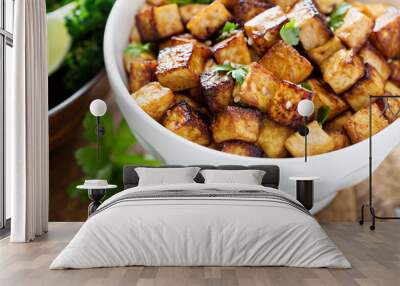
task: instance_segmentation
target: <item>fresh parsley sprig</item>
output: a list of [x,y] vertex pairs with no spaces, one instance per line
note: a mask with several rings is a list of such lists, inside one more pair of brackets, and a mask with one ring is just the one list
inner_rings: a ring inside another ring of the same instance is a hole
[[219,35],[216,40],[219,41],[221,41],[227,38],[231,35],[236,31],[238,30],[239,26],[237,23],[229,22],[229,21],[225,23],[223,27],[219,33]]
[[300,40],[300,31],[297,24],[295,20],[291,20],[282,27],[280,31],[280,35],[283,40],[288,44],[294,46],[298,45]]
[[330,111],[330,107],[326,106],[323,106],[319,108],[317,114],[317,119],[318,123],[322,126],[325,124],[329,117]]
[[334,31],[343,25],[344,21],[344,17],[347,12],[352,6],[351,4],[344,2],[345,3],[341,3],[331,14],[328,19],[328,23],[332,30]]
[[312,91],[312,89],[311,85],[307,82],[303,82],[297,85],[304,89],[310,91]]
[[211,0],[169,0],[168,3],[173,4],[181,5],[194,4],[209,4],[213,1]]
[[229,74],[235,80],[237,84],[241,85],[244,81],[249,71],[247,66],[245,65],[241,65],[230,63],[225,63],[227,64],[220,65],[216,65],[213,69],[213,71],[218,72],[226,72],[228,76]]
[[142,44],[140,43],[130,43],[126,49],[125,48],[124,53],[128,53],[129,54],[133,57],[135,58],[139,57],[142,53],[146,53],[151,52],[151,43]]

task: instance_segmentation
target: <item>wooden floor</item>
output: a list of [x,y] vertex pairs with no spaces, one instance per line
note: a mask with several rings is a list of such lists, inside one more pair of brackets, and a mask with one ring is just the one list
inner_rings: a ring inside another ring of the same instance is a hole
[[76,270],[48,270],[49,264],[73,236],[80,227],[82,223],[51,223],[49,233],[43,237],[29,244],[10,244],[7,237],[0,241],[0,285],[5,286],[30,285],[28,286],[63,285],[73,286],[82,285],[131,285],[142,286],[165,285],[169,286],[190,285],[225,285],[229,286],[294,285],[360,285],[364,286],[377,285],[387,286],[400,285],[400,222],[381,222],[375,232],[370,232],[368,227],[350,223],[335,223],[322,225],[353,265],[351,270],[320,269],[306,269],[275,267],[148,267],[134,267],[102,269]]

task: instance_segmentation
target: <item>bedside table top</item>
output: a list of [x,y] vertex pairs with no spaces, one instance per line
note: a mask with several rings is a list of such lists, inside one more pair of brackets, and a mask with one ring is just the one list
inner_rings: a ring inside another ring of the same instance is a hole
[[304,177],[289,177],[290,180],[297,181],[314,181],[319,180],[319,177],[315,177],[315,176],[313,177],[309,176],[311,177],[307,177],[303,176]]

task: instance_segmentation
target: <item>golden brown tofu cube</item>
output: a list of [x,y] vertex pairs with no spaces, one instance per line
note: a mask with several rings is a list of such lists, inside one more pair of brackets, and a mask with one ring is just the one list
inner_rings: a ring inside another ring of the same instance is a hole
[[189,34],[182,34],[177,36],[173,36],[159,45],[159,50],[176,46],[190,43],[194,44],[196,48],[200,49],[202,52],[203,57],[207,58],[211,56],[213,53],[210,47],[209,47],[203,43],[198,41]]
[[390,80],[399,86],[400,86],[400,60],[394,60],[390,62],[390,66],[391,72],[392,72],[390,76]]
[[350,90],[345,93],[344,97],[346,101],[347,101],[354,111],[357,111],[369,105],[369,96],[380,96],[384,95],[384,83],[378,72],[370,65],[366,63],[366,69],[365,76],[356,83]]
[[247,64],[251,63],[251,57],[249,49],[245,38],[243,32],[239,31],[234,35],[216,44],[212,49],[214,53],[214,56],[218,64],[223,64],[227,62],[239,64]]
[[234,140],[235,141],[230,141],[224,142],[221,151],[224,152],[241,156],[254,157],[261,157],[262,152],[259,147],[253,144],[250,144],[246,142]]
[[399,96],[400,96],[400,89],[397,85],[390,81],[387,81],[385,85],[385,92],[392,95]]
[[345,1],[343,0],[314,0],[314,2],[319,11],[324,14],[331,14],[336,7],[337,7]]
[[147,7],[139,12],[136,16],[136,24],[142,40],[146,42],[150,41],[154,41],[166,38],[170,36],[182,33],[184,31],[184,27],[181,20],[177,4],[170,4],[157,7]]
[[280,7],[284,12],[288,12],[299,0],[272,0],[272,2]]
[[288,137],[292,135],[295,131],[292,129],[278,124],[270,120],[266,119],[263,123],[257,143],[263,150],[266,156],[272,158],[282,158],[287,157],[288,153],[284,145]]
[[130,32],[129,38],[129,42],[132,43],[141,43],[141,40],[139,32],[137,28],[136,24],[133,24],[133,25]]
[[282,27],[288,20],[285,14],[282,9],[278,5],[265,11],[250,20],[244,24],[244,29],[249,40],[249,44],[256,50],[259,55],[263,55],[269,48],[279,41],[280,37],[280,31]]
[[140,107],[149,115],[156,120],[159,121],[167,110],[175,103],[175,97],[172,91],[168,88],[164,87],[158,82],[152,82],[147,84],[132,94],[133,98]]
[[257,63],[253,63],[248,67],[249,71],[245,78],[244,82],[235,86],[233,93],[233,98],[235,103],[240,103],[251,106],[255,107],[262,111],[266,111],[270,101],[272,97],[276,92],[279,87],[279,80],[270,72]]
[[210,133],[206,124],[197,114],[185,101],[182,101],[167,111],[165,116],[162,121],[163,126],[170,130],[176,134],[188,140],[201,145],[205,146],[210,144]]
[[187,25],[187,29],[196,37],[202,40],[204,40],[211,36],[220,30],[221,27],[228,21],[232,20],[233,18],[229,11],[225,7],[224,5],[219,2],[213,2],[194,16],[190,20]]
[[363,59],[364,63],[368,64],[374,67],[380,75],[385,82],[389,77],[391,73],[391,69],[389,65],[386,61],[386,60],[377,49],[374,48],[371,44],[367,43],[360,51],[359,54]]
[[183,24],[187,24],[191,19],[193,17],[197,14],[202,10],[208,6],[205,4],[186,4],[188,5],[183,5],[179,6],[179,10]]
[[174,91],[178,91],[193,88],[199,86],[199,77],[203,70],[206,59],[202,50],[193,44],[184,44],[161,50],[159,53],[157,61],[158,62],[156,74],[158,80],[162,85],[170,88]]
[[236,0],[234,5],[233,8],[233,12],[234,16],[238,21],[241,24],[243,24],[261,13],[270,8],[274,6],[272,3],[268,3],[267,1],[257,0]]
[[148,83],[152,82],[156,80],[155,71],[156,71],[157,63],[155,60],[147,60],[143,61],[135,61],[131,63],[131,65],[129,73],[129,83],[130,93],[135,92],[142,87]]
[[168,4],[170,2],[167,0],[146,0],[146,3],[153,6],[160,6]]
[[[311,156],[318,155],[330,152],[335,149],[335,143],[333,139],[324,131],[317,121],[313,121],[307,125],[309,132],[307,136],[307,154]],[[292,135],[286,140],[285,145],[286,148],[293,157],[303,157],[305,154],[305,138],[297,132]]]
[[336,37],[334,37],[325,44],[319,47],[309,50],[307,53],[311,60],[313,60],[316,64],[321,65],[323,61],[324,61],[330,57],[335,53],[340,50],[345,48],[340,39]]
[[234,6],[235,5],[237,0],[215,0],[213,1],[217,1],[223,4],[227,9],[232,10]]
[[307,51],[323,45],[329,41],[333,35],[333,34],[325,18],[318,11],[311,0],[300,0],[293,8],[288,15],[289,20],[295,20],[299,28],[300,32],[300,40],[305,50]]
[[297,85],[287,81],[282,81],[278,90],[272,97],[268,105],[267,110],[267,114],[270,119],[282,125],[293,128],[297,128],[303,123],[303,119],[297,111],[297,106],[300,101],[304,99],[308,99],[312,100],[314,94],[311,92],[298,86]]
[[235,84],[232,78],[219,72],[209,71],[203,73],[200,78],[201,87],[203,95],[206,97],[209,109],[213,112],[217,112],[222,110],[232,103],[232,94]]
[[337,94],[344,92],[356,83],[359,79],[363,77],[365,73],[365,69],[364,64],[361,57],[356,54],[354,50],[348,50],[342,49],[337,52],[330,57],[321,64],[321,69],[323,76],[324,81],[328,83]]
[[334,94],[326,84],[316,79],[312,79],[307,81],[311,87],[315,95],[313,99],[315,111],[314,114],[318,114],[319,109],[324,106],[329,107],[328,121],[349,108],[346,102],[338,96]]
[[[369,108],[367,107],[362,109],[356,113],[348,120],[344,126],[344,128],[349,136],[353,144],[360,142],[368,138],[370,133],[369,122]],[[374,135],[382,130],[388,126],[388,122],[384,116],[382,116],[381,111],[375,102],[371,107],[372,125],[372,135]]]
[[129,73],[131,68],[131,64],[134,62],[139,62],[155,60],[155,58],[153,55],[153,54],[145,52],[140,54],[138,57],[129,52],[124,52],[123,57],[123,61],[125,70]]
[[371,38],[372,43],[380,50],[382,54],[388,58],[395,58],[400,56],[400,44],[399,46],[400,38],[400,12],[398,9],[391,7],[381,16],[376,19]]
[[299,83],[304,81],[313,72],[313,67],[311,63],[304,57],[294,48],[283,41],[280,41],[267,51],[267,52],[261,59],[259,62],[262,66],[270,71],[281,80],[286,80],[290,81],[294,83]]
[[261,126],[262,116],[260,112],[256,110],[245,108],[233,106],[228,106],[226,109],[218,113],[214,119],[211,129],[212,127],[213,138],[216,143],[219,143],[231,140],[239,140],[244,141],[250,143],[255,143],[258,138]]
[[345,112],[331,120],[325,125],[325,129],[329,131],[342,131],[344,130],[343,127],[350,118],[351,118],[353,114],[351,111],[347,111]]
[[344,131],[326,131],[327,134],[333,139],[335,147],[334,150],[339,150],[344,148],[350,145],[351,143],[349,138]]
[[196,101],[191,98],[188,96],[181,94],[175,94],[175,103],[177,104],[183,101],[187,103],[192,109],[193,110],[199,114],[209,117],[209,113],[207,109]]
[[390,6],[386,4],[378,3],[362,3],[354,0],[350,2],[352,6],[358,9],[363,13],[374,20],[385,13]]
[[[387,120],[391,123],[395,121],[399,118],[400,118],[400,98],[396,98],[395,97],[391,98],[377,99],[377,103],[379,107],[384,114]],[[385,95],[389,96],[392,94],[387,94]]]
[[335,35],[349,48],[358,49],[364,45],[372,31],[374,21],[370,18],[355,8],[350,8],[346,14],[344,18],[344,24],[335,31]]

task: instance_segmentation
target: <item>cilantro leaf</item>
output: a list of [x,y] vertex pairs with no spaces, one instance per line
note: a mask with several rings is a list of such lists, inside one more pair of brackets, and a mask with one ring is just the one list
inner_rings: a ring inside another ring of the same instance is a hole
[[230,71],[231,76],[235,79],[238,84],[240,85],[244,82],[245,78],[246,77],[248,73],[248,69],[244,67],[243,67],[236,69],[231,72]]
[[150,52],[151,50],[151,43],[142,44],[140,43],[130,43],[126,49],[125,48],[124,53],[128,53],[129,54],[133,57],[135,58],[139,57],[142,53]]
[[237,23],[229,22],[229,21],[225,23],[219,34],[219,35],[216,40],[219,41],[221,41],[229,37],[234,31],[238,30],[239,26]]
[[330,108],[327,106],[323,106],[318,109],[317,118],[317,120],[322,127],[326,122],[328,119],[330,111]]
[[311,91],[312,91],[312,88],[310,84],[306,82],[303,82],[299,84],[300,87],[306,90]]
[[295,20],[291,20],[282,27],[280,31],[280,35],[283,40],[288,44],[294,46],[298,45],[300,40],[299,35],[300,35],[300,31]]
[[211,0],[169,0],[168,2],[171,4],[183,5],[190,4],[209,4],[213,1]]
[[344,21],[344,17],[347,12],[352,6],[351,4],[345,2],[343,3],[342,3],[333,11],[329,17],[329,19],[328,23],[332,30],[334,30],[334,31],[343,25]]
[[239,65],[230,63],[225,63],[227,64],[220,65],[216,65],[213,69],[213,71],[218,72],[226,72],[228,76],[229,74],[233,79],[235,79],[236,83],[240,85],[243,83],[249,71],[247,66],[243,65]]

